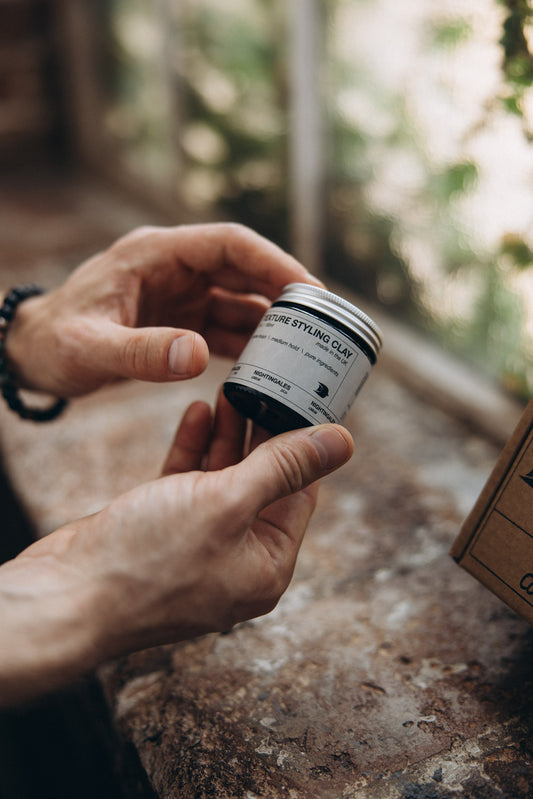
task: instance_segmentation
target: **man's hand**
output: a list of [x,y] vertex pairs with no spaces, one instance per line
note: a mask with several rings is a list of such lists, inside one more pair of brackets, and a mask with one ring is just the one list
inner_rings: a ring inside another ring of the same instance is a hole
[[81,265],[59,289],[21,303],[6,340],[6,351],[10,366],[21,386],[65,397],[83,395],[116,378],[132,378],[154,381],[180,380],[195,376],[205,370],[210,352],[234,358],[238,356],[268,306],[289,282],[306,282],[321,285],[297,261],[270,242],[243,226],[221,223],[163,228],[140,228],[117,241],[112,247]]
[[235,623],[271,611],[290,582],[303,536],[315,504],[318,479],[342,465],[352,455],[353,443],[349,432],[336,424],[300,429],[266,440],[263,432],[255,433],[248,448],[245,422],[222,396],[213,424],[209,407],[201,402],[193,404],[186,413],[167,458],[162,477],[124,494],[99,513],[64,526],[0,568],[0,704],[15,702],[71,680],[112,657],[154,645],[182,640],[210,632],[229,630]]

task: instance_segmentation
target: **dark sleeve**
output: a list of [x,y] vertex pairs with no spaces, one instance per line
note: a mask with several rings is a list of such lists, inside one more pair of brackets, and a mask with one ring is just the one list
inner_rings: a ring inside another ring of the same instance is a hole
[[0,457],[0,564],[14,557],[18,554],[35,540],[35,534],[30,521],[12,487]]

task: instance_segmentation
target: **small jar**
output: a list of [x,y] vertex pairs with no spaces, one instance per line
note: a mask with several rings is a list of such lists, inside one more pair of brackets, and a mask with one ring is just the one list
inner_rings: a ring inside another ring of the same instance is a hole
[[365,313],[339,296],[313,285],[294,283],[287,286],[264,316],[223,386],[224,394],[234,407],[247,417],[274,434],[297,428],[329,422],[341,423],[366,380],[377,358],[382,342],[380,329]]

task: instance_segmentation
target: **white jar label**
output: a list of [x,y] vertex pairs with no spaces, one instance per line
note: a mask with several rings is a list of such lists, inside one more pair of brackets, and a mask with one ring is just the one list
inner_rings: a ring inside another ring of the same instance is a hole
[[372,365],[365,353],[348,337],[324,321],[305,311],[274,305],[265,315],[227,379],[244,387],[256,389],[289,407],[313,424],[342,421],[370,373]]

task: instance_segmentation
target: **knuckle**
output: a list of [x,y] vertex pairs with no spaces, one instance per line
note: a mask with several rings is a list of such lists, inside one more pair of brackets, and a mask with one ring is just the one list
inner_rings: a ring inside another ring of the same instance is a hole
[[159,227],[148,225],[142,225],[133,229],[116,240],[110,247],[110,251],[117,255],[129,252],[132,246],[138,247],[142,242],[150,239],[160,231]]
[[152,333],[141,337],[134,335],[126,341],[122,353],[122,365],[127,371],[131,371],[136,374],[145,373],[152,365]]
[[236,237],[247,236],[251,233],[249,228],[243,224],[238,222],[223,222],[222,225],[225,232]]
[[250,246],[258,237],[258,234],[257,234],[244,224],[237,222],[225,222],[221,224],[221,231],[224,237],[227,241],[231,241],[234,246],[242,248],[246,246]]
[[305,484],[305,475],[300,461],[290,447],[276,449],[274,455],[283,491],[289,494],[295,493],[301,490]]
[[146,224],[138,226],[130,231],[122,237],[119,241],[127,242],[132,241],[136,241],[140,238],[151,236],[158,232],[159,228],[155,226]]

